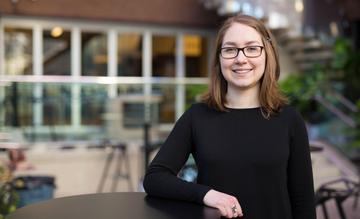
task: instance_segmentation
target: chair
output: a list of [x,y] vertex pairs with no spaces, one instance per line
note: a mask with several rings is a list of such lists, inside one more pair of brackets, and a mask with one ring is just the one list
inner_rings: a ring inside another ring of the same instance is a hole
[[22,170],[29,170],[34,168],[31,164],[27,163],[25,154],[23,150],[19,148],[19,149],[7,149],[9,161],[9,168],[11,171]]
[[[128,186],[129,191],[133,191],[133,188],[130,175],[130,163],[127,151],[127,145],[123,143],[116,142],[112,142],[108,140],[107,140],[102,143],[103,148],[107,149],[109,151],[106,160],[103,170],[99,185],[98,186],[97,192],[99,193],[103,191],[106,179],[108,177],[111,164],[116,153],[117,152],[116,164],[115,177],[112,182],[111,189],[112,192],[116,191],[117,184],[119,179],[123,179],[127,180]],[[125,168],[121,168],[124,164]]]
[[[329,218],[326,206],[326,201],[333,199],[335,200],[337,209],[341,218],[342,219],[346,219],[346,217],[342,204],[345,200],[352,196],[355,196],[353,208],[357,208],[357,206],[360,190],[360,184],[346,178],[341,178],[336,180],[325,183],[319,187],[315,194],[316,206],[321,205],[325,219]],[[342,185],[341,189],[338,187]]]

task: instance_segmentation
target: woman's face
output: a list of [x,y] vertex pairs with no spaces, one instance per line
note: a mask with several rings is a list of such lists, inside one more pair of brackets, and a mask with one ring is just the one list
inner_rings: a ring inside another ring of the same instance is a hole
[[[244,90],[256,87],[264,73],[265,67],[265,62],[266,58],[265,51],[261,51],[261,55],[257,57],[246,57],[243,50],[238,53],[237,57],[231,58],[225,58],[221,55],[219,55],[221,70],[224,77],[228,83],[228,89]],[[253,56],[259,53],[258,49],[265,50],[256,46],[264,46],[262,42],[260,34],[253,28],[243,24],[237,23],[233,23],[226,32],[224,36],[222,44],[222,48],[226,48],[226,52],[230,53],[235,50],[232,48],[242,48],[247,47],[246,52],[247,56]]]

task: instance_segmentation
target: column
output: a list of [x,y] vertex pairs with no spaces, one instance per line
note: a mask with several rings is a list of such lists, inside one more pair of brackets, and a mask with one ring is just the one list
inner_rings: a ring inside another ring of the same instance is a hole
[[[71,34],[71,74],[74,79],[78,79],[81,75],[81,35],[80,28],[76,27],[72,29]],[[73,83],[71,87],[71,122],[72,126],[76,128],[80,127],[81,123],[81,85],[77,83]]]

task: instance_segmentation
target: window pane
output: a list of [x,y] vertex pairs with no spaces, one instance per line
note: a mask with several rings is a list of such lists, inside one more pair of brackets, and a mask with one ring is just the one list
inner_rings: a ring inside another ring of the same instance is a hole
[[122,34],[118,36],[118,76],[141,76],[142,74],[142,35],[138,34]]
[[145,123],[149,123],[151,126],[149,133],[151,139],[158,139],[158,131],[156,127],[159,122],[159,96],[157,95],[146,96],[143,92],[146,87],[142,84],[133,84],[129,85],[123,84],[118,85],[119,95],[115,98],[108,99],[106,106],[106,113],[104,117],[107,135],[108,138],[113,139],[117,139],[123,141],[127,139],[140,140],[144,138],[144,127]]
[[159,122],[162,123],[173,123],[175,120],[175,86],[173,85],[154,85],[153,88],[153,94],[161,96],[161,100],[159,106]]
[[139,85],[137,84],[135,85],[121,84],[117,87],[119,97],[120,96],[123,95],[129,95],[136,94],[140,95],[143,94],[143,85]]
[[13,126],[18,127],[25,126],[29,126],[33,125],[33,107],[35,100],[33,97],[34,84],[30,84],[13,82],[8,86],[5,87],[5,98],[4,102],[5,114],[5,126]]
[[32,29],[26,29],[5,27],[4,38],[5,36],[5,74],[10,75],[27,75],[32,74]]
[[51,30],[44,30],[43,35],[43,43],[44,41],[43,50],[43,57],[44,75],[70,75],[71,69],[70,71],[71,57],[71,39],[69,31],[65,31],[60,27],[55,27]]
[[101,125],[103,122],[102,117],[104,112],[107,99],[107,86],[101,85],[82,85],[81,90],[81,123],[84,125]]
[[49,84],[44,84],[43,97],[43,125],[64,125],[71,124],[71,85]]
[[152,49],[152,72],[153,76],[175,77],[175,55],[176,41],[174,36],[153,36],[152,43],[153,48]]
[[207,77],[208,73],[208,40],[204,37],[199,36],[195,35],[185,35],[184,38],[184,50],[186,66],[186,77]]
[[[122,114],[118,116],[120,117],[119,125],[125,128],[142,128],[144,124],[144,119],[145,107],[144,102],[143,85],[130,85],[122,84],[118,86],[118,95],[117,99],[112,103],[118,107],[117,113]],[[114,106],[112,110],[114,114]],[[112,101],[114,100],[109,100]]]
[[87,76],[107,76],[107,38],[105,34],[99,33],[88,33],[84,32],[86,33],[82,33],[81,41],[82,45],[82,75]]

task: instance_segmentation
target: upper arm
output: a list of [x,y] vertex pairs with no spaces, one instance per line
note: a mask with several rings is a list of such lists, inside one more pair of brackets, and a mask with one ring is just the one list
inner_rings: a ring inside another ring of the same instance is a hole
[[168,168],[172,173],[177,174],[184,164],[188,158],[191,152],[192,144],[192,119],[191,110],[188,110],[182,115],[176,123],[174,127],[165,141],[158,152],[151,164],[152,166],[156,165],[160,165],[165,168]]
[[290,124],[290,153],[288,163],[288,187],[292,208],[294,218],[315,218],[314,195],[313,177],[312,170],[309,142],[306,127],[304,122],[302,118],[298,112],[294,112]]

